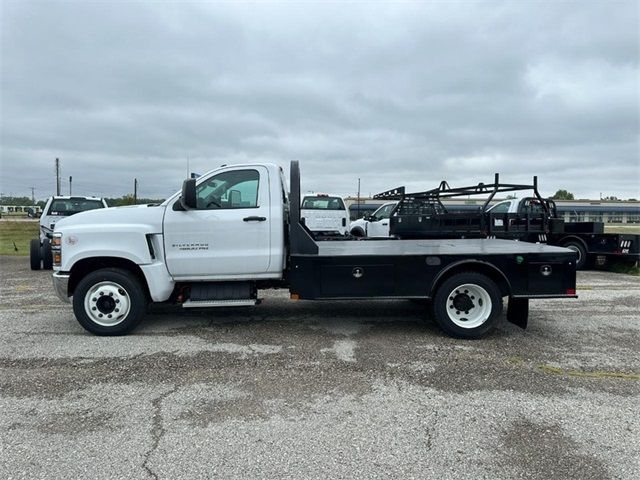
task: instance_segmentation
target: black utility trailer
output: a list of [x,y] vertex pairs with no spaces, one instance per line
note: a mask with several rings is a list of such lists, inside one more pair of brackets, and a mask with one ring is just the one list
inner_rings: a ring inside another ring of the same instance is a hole
[[527,326],[528,300],[539,298],[576,298],[576,253],[563,248],[497,239],[454,239],[386,240],[362,239],[316,242],[311,233],[300,220],[300,176],[297,162],[291,162],[289,233],[290,254],[287,279],[292,298],[313,300],[330,299],[389,299],[393,298],[424,299],[429,301],[433,317],[444,331],[451,335],[466,338],[477,338],[494,327],[502,310],[502,297],[509,297],[507,319],[523,328]]
[[[422,192],[406,193],[404,186],[375,195],[374,198],[382,200],[398,200],[397,205],[390,216],[390,236],[403,239],[466,238],[498,238],[560,246],[577,252],[577,268],[581,269],[590,264],[599,256],[635,261],[640,260],[640,235],[604,233],[604,224],[600,222],[584,222],[566,223],[558,215],[555,203],[550,199],[543,199],[538,192],[537,177],[533,177],[532,185],[499,183],[499,175],[495,174],[494,182],[487,184],[482,183],[465,187],[452,188],[444,180],[437,188]],[[509,200],[517,203],[517,211],[498,212],[489,205],[497,193],[510,193],[529,189],[534,195],[517,200]],[[472,209],[455,209],[444,205],[443,201],[454,198],[469,198],[480,195],[487,195],[482,207]]]

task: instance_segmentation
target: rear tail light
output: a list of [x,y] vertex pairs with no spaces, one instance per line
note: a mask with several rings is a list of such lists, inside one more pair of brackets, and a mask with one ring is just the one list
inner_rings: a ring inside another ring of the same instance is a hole
[[576,294],[576,290],[572,288],[570,288],[566,290],[566,294],[569,295],[574,295]]

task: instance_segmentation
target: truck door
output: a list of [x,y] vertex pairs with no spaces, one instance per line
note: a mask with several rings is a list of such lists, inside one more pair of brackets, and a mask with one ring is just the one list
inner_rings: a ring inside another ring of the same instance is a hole
[[374,214],[372,220],[368,223],[367,230],[367,237],[388,237],[390,228],[389,225],[390,220],[390,215],[395,206],[394,203],[380,207]]
[[267,169],[258,165],[222,171],[201,181],[196,185],[197,209],[181,210],[179,199],[167,208],[164,221],[164,232],[166,261],[169,272],[177,279],[199,279],[250,276],[266,272],[269,267],[271,251],[269,177]]

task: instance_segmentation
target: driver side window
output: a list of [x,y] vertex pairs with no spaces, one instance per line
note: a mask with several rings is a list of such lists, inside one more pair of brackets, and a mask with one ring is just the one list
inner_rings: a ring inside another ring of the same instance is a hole
[[387,205],[379,210],[376,214],[375,216],[377,220],[379,220],[388,219],[392,210],[394,206],[395,205]]
[[255,170],[235,170],[221,173],[210,178],[196,187],[197,209],[225,209],[254,208],[258,207],[258,198],[259,172]]

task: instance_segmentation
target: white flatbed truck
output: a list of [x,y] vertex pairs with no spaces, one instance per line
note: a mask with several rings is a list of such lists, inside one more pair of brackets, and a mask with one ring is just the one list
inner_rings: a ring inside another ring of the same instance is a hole
[[508,320],[525,329],[530,298],[576,298],[576,252],[563,248],[497,239],[445,240],[341,240],[316,242],[300,217],[300,179],[298,162],[291,162],[291,191],[288,195],[282,168],[272,164],[224,166],[195,179],[184,180],[183,188],[160,205],[113,208],[93,211],[57,222],[53,236],[54,286],[59,298],[72,302],[75,316],[85,329],[99,335],[119,335],[131,331],[141,320],[149,303],[170,302],[200,308],[256,305],[260,289],[287,287],[293,300],[427,299],[434,319],[448,335],[465,338],[478,338],[493,329],[502,311],[504,297],[509,297]]

